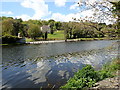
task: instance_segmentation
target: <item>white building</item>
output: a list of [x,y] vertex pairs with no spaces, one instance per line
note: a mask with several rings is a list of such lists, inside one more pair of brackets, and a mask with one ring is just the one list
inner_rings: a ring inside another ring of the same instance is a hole
[[47,32],[50,33],[50,26],[48,25],[43,25],[41,28],[42,33],[43,32]]

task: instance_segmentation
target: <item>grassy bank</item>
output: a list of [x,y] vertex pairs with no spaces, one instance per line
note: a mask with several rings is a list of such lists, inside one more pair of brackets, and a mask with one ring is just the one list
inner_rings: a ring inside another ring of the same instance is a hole
[[67,39],[70,40],[75,40],[82,41],[86,41],[99,40],[119,40],[120,38],[115,38],[117,37],[113,38],[112,37],[110,38],[105,37],[103,38],[83,38],[71,39]]
[[64,31],[60,30],[62,31],[57,31],[53,33],[55,34],[48,34],[48,39],[49,39],[62,40],[64,40]]
[[[58,31],[55,31],[54,34],[50,34],[49,32],[48,37],[47,41],[48,39],[48,41],[53,40],[64,40],[65,39],[64,35],[64,31],[62,30]],[[67,40],[74,40],[78,41],[76,40],[81,41],[86,41],[99,40],[116,40],[120,39],[120,38],[113,37],[109,38],[107,37],[103,37],[105,38],[82,38],[70,39]],[[42,41],[41,40],[43,41],[43,38],[41,37],[37,38],[36,39],[36,40],[30,38],[26,38],[26,42]]]
[[67,84],[61,87],[61,88],[72,89],[79,89],[77,88],[82,89],[84,89],[89,88],[94,86],[96,82],[100,81],[106,78],[110,78],[116,76],[115,73],[117,70],[120,70],[120,58],[118,58],[114,59],[112,62],[106,63],[108,64],[103,65],[102,69],[98,71],[95,71],[91,65],[87,65],[77,72],[76,72],[74,76],[68,80]]
[[30,38],[26,38],[26,42],[34,42],[35,40]]

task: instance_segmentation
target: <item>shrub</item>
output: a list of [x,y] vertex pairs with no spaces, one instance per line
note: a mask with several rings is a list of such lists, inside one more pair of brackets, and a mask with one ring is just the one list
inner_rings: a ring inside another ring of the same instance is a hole
[[86,65],[86,66],[81,69],[83,70],[79,70],[74,76],[74,77],[69,79],[68,83],[64,86],[60,87],[63,88],[80,88],[80,89],[88,87],[92,87],[95,83],[95,82],[99,80],[99,76],[97,72],[95,71],[91,65]]
[[16,43],[17,40],[18,42],[19,38],[16,36],[14,36],[7,34],[3,36],[2,37],[2,42],[3,44]]
[[86,66],[82,68],[82,69],[77,72],[76,72],[74,76],[68,80],[67,84],[61,87],[62,88],[70,88],[68,89],[73,88],[71,89],[75,88],[74,89],[80,88],[78,89],[84,89],[89,88],[93,86],[94,86],[95,83],[99,81],[109,77],[113,77],[113,76],[110,70],[107,69],[109,68],[105,69],[105,65],[103,69],[99,71],[95,71],[93,67],[90,65],[86,65]]
[[30,26],[29,24],[28,34],[30,38],[35,39],[38,37],[41,37],[42,35],[42,33],[39,26],[37,25],[31,24]]

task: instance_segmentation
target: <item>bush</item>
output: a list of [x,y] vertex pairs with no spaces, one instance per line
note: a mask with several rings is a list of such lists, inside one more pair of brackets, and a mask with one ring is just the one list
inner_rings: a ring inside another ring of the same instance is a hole
[[7,34],[3,36],[2,37],[2,44],[3,44],[16,43],[17,40],[18,42],[19,38],[16,36],[14,36]]
[[37,25],[31,24],[30,26],[29,24],[28,34],[30,38],[35,39],[38,37],[41,37],[42,35],[42,33],[39,26]]
[[79,70],[74,76],[74,77],[69,79],[68,83],[64,86],[60,87],[63,88],[78,88],[83,89],[81,88],[91,87],[99,80],[99,76],[97,72],[95,71],[91,65],[86,65],[86,66],[81,69],[83,70]]
[[113,76],[110,71],[107,71],[107,69],[103,69],[99,71],[95,71],[91,65],[86,65],[86,66],[82,68],[82,69],[77,72],[76,72],[74,76],[68,80],[67,84],[61,87],[62,88],[70,88],[74,89],[72,88],[76,89],[74,88],[78,89],[76,88],[83,89],[89,88],[93,86],[94,86],[95,83],[99,81],[109,77],[113,77]]

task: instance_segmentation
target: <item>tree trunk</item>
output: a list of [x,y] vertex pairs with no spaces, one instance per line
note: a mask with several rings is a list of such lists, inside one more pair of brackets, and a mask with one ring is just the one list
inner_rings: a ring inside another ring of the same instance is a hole
[[46,31],[45,34],[45,40],[47,40],[48,33]]

